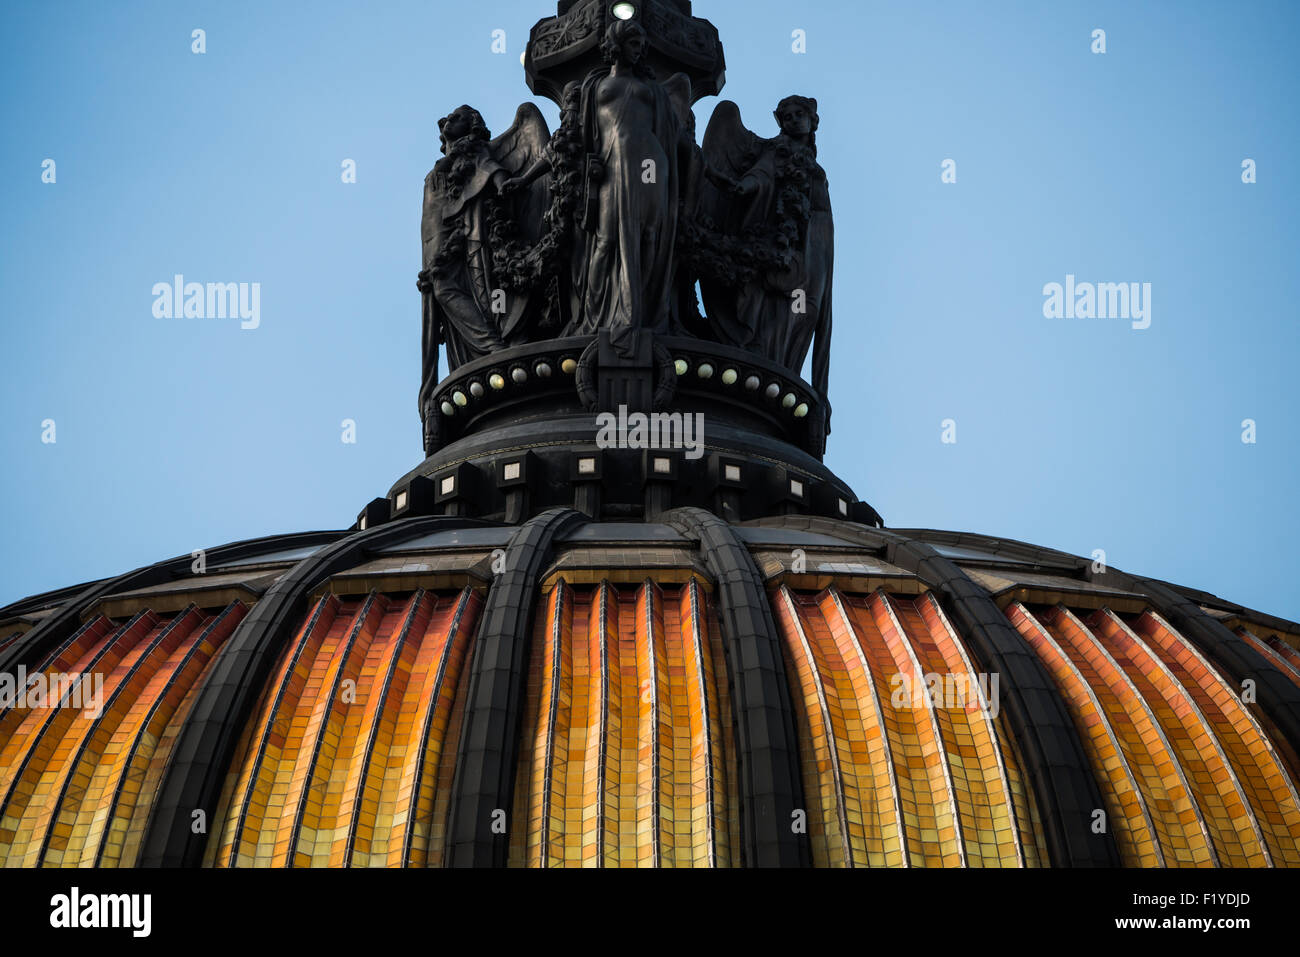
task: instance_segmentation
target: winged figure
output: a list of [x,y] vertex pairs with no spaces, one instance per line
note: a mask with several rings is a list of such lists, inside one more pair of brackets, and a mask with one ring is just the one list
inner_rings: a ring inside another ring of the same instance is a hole
[[732,188],[719,187],[712,176],[701,185],[700,212],[722,235],[729,270],[701,277],[701,292],[711,329],[726,343],[760,353],[798,375],[814,342],[812,383],[825,400],[828,382],[834,234],[826,173],[816,161],[817,105],[815,99],[792,95],[781,100],[774,112],[781,132],[771,139],[759,137],[744,126],[737,104],[725,100],[714,109],[702,144],[706,164],[719,173],[718,181],[735,180]]
[[423,295],[423,373],[419,401],[427,448],[436,444],[433,394],[438,382],[438,345],[445,342],[450,369],[526,338],[540,298],[533,289],[509,282],[500,266],[502,246],[535,241],[541,230],[547,194],[545,183],[537,183],[503,196],[499,187],[518,172],[531,166],[547,147],[550,137],[545,120],[535,105],[526,103],[518,109],[512,127],[493,139],[479,112],[463,105],[438,122],[443,155],[425,179],[421,226],[422,266],[417,285]]

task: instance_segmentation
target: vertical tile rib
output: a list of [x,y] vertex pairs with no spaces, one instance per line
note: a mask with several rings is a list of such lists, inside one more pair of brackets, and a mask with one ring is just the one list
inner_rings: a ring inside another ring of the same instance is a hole
[[1092,617],[1099,627],[1128,632],[1164,667],[1191,698],[1195,707],[1235,774],[1272,862],[1281,866],[1300,866],[1300,798],[1285,767],[1259,722],[1237,697],[1215,667],[1156,612],[1147,610],[1130,626],[1107,608]]
[[[539,866],[546,867],[563,862],[563,853],[557,855],[551,844],[556,831],[563,835],[563,797],[561,793],[559,822],[553,821],[556,788],[562,787],[563,773],[556,775],[557,739],[567,729],[567,711],[561,711],[561,698],[568,700],[571,695],[571,674],[565,667],[572,659],[566,654],[572,619],[572,601],[567,584],[562,578],[553,589],[547,622],[547,633],[543,653],[548,664],[543,673],[543,698],[546,702],[544,777],[541,792],[541,813],[540,818],[541,838]],[[560,741],[560,746],[564,748],[563,761],[567,765],[567,741]],[[566,729],[560,729],[564,720]]]
[[121,767],[104,815],[97,815],[87,838],[87,846],[93,850],[93,860],[85,861],[98,867],[134,864],[134,856],[125,854],[132,821],[142,812],[146,812],[154,794],[150,786],[149,769],[169,753],[174,737],[174,719],[183,717],[185,700],[191,697],[211,661],[249,609],[237,600],[210,621],[188,646],[183,659],[169,675],[165,686],[149,702],[148,710],[134,727],[122,751]]
[[896,694],[908,686],[899,684],[910,668],[910,661],[895,631],[888,607],[881,604],[878,592],[864,601],[843,601],[864,655],[870,662],[885,727],[890,737],[892,764],[902,812],[900,823],[906,838],[906,845],[910,866],[940,866],[947,855],[940,842],[943,804],[946,800],[945,784],[936,777],[939,747],[930,737],[930,726],[917,715],[926,706],[907,695],[901,707],[895,700]]
[[[990,819],[987,825],[996,836],[1009,831],[1008,837],[997,839],[997,855],[1001,863],[1026,867],[1026,859],[1019,820],[1002,746],[997,734],[989,704],[978,681],[976,671],[964,646],[933,592],[927,590],[918,602],[921,614],[928,628],[934,648],[949,674],[965,674],[973,685],[980,690],[980,703],[976,718],[970,721],[967,732],[972,739],[974,752],[982,758],[977,762],[983,773]],[[1009,840],[1014,860],[1007,860],[1005,852],[999,849]],[[987,759],[991,755],[994,767],[989,769]],[[990,779],[995,769],[997,779]]]
[[1126,755],[1142,787],[1168,862],[1177,866],[1219,866],[1219,848],[1183,764],[1145,696],[1104,645],[1089,632],[1052,608],[1036,617],[1076,665],[1105,708]]
[[1152,608],[1168,621],[1208,659],[1216,664],[1224,675],[1237,687],[1242,687],[1247,680],[1254,684],[1253,700],[1244,703],[1261,718],[1293,773],[1300,777],[1300,755],[1294,742],[1300,742],[1300,688],[1272,666],[1254,647],[1205,610],[1197,600],[1165,583],[1142,577],[1129,575],[1110,567],[1103,573],[1092,575],[1108,585],[1113,585],[1146,595]]
[[596,834],[597,850],[595,863],[597,867],[605,867],[607,852],[607,766],[609,758],[610,656],[610,614],[609,599],[611,587],[608,581],[601,581],[598,592],[595,618],[596,622],[595,632],[599,655],[599,712],[597,770]]
[[[692,753],[696,750],[695,743],[698,739],[702,764],[705,841],[704,863],[711,867],[717,866],[717,850],[715,814],[714,743],[712,729],[716,707],[708,686],[708,652],[705,645],[701,598],[698,582],[692,577],[686,588],[686,618],[689,623],[688,664],[695,700],[691,708],[692,720],[698,720],[698,727],[692,727]],[[692,759],[692,769],[697,765]]]
[[725,780],[717,766],[726,756],[721,740],[706,601],[698,582],[666,590],[650,580],[623,594],[606,580],[594,588],[558,586],[548,593],[534,640],[539,650],[529,677],[524,728],[525,756],[517,771],[515,818],[526,823],[511,845],[511,863],[539,866],[709,866],[719,862],[719,819],[725,812]]
[[346,843],[340,864],[345,867],[351,867],[357,850],[359,829],[362,833],[364,863],[368,863],[374,836],[375,820],[383,788],[374,788],[367,798],[367,788],[372,768],[385,765],[389,756],[388,746],[394,729],[396,708],[389,706],[392,701],[400,702],[410,676],[414,655],[413,632],[423,633],[428,623],[430,603],[423,589],[416,589],[408,604],[404,618],[395,638],[391,643],[381,687],[373,698],[374,705],[364,743],[361,748],[356,773],[348,780],[351,796]]
[[1041,815],[1040,823],[1027,831],[1035,842],[1041,838],[1051,862],[1058,866],[1116,866],[1120,861],[1111,832],[1094,833],[1088,814],[1103,803],[1073,723],[1053,681],[988,592],[959,567],[928,544],[898,532],[810,516],[786,519],[788,526],[823,533],[876,550],[884,560],[909,572],[940,595],[981,671],[1001,675],[1002,703],[997,722],[1011,733],[1012,750],[1024,753],[1016,765],[1025,769],[1027,810]]
[[[390,851],[390,863],[402,866],[436,866],[444,847],[434,845],[431,819],[436,802],[436,789],[441,765],[447,758],[448,729],[449,717],[473,631],[481,611],[480,599],[467,587],[460,594],[445,631],[435,631],[432,640],[427,633],[422,645],[428,645],[436,662],[432,682],[422,693],[415,715],[420,719],[418,745],[407,759],[394,825],[401,837],[399,857]],[[400,800],[409,790],[409,801]]]
[[[111,699],[119,684],[157,635],[160,623],[156,615],[146,610],[138,614],[111,636],[105,638],[92,655],[86,670],[78,673],[58,699],[61,704],[32,709],[37,718],[29,727],[31,732],[20,760],[13,764],[8,757],[4,768],[10,772],[4,784],[4,798],[0,805],[0,866],[23,866],[32,852],[39,852],[45,829],[26,821],[29,814],[41,819],[52,788],[58,787],[65,778],[66,768],[62,759],[82,742],[97,720],[87,716],[84,695],[96,695],[99,677],[103,683],[101,693]],[[70,707],[77,694],[82,695],[83,708]]]
[[[835,832],[830,843],[839,850],[831,856],[831,862],[846,867],[855,867],[839,753],[839,742],[841,738],[833,724],[823,679],[824,668],[816,655],[806,633],[793,597],[788,587],[782,584],[778,593],[780,599],[779,616],[787,634],[797,648],[796,671],[800,683],[805,688],[805,704],[815,703],[816,711],[809,709],[807,714],[811,735],[811,756],[825,755],[825,765],[818,759],[818,788],[824,803],[829,799],[834,809]],[[832,822],[822,808],[822,828]]]
[[[1026,858],[1026,867],[1041,867],[1050,866],[1049,838],[1045,831],[1043,820],[1038,807],[1037,792],[1031,780],[1027,780],[1025,760],[1006,715],[1004,711],[996,716],[993,722],[1000,748],[1005,761],[1008,782],[1012,790],[1013,804],[1020,827],[1020,835]],[[1116,862],[1120,858],[1116,850]]]
[[[359,670],[358,659],[363,654],[386,602],[372,590],[349,625],[346,639],[328,656],[322,656],[323,669],[318,672],[321,677],[296,755],[289,790],[276,834],[276,863],[285,866],[305,866],[309,861],[297,852],[305,818],[311,826],[319,823],[321,785],[317,780],[318,763],[324,758],[326,769],[333,759],[335,727],[339,722],[339,690],[345,678],[354,681]],[[306,837],[314,842],[316,828],[308,826]],[[330,747],[322,750],[327,741]]]
[[353,681],[353,696],[349,702],[341,687],[336,695],[311,777],[309,796],[305,796],[305,810],[297,833],[296,858],[306,866],[341,867],[348,854],[358,802],[357,792],[363,778],[387,684],[403,644],[402,639],[420,603],[418,593],[400,604],[381,599],[373,616],[374,631],[364,629],[349,659],[353,663],[345,670],[343,681]]
[[562,742],[563,822],[562,858],[565,866],[601,866],[602,849],[601,810],[603,802],[601,754],[603,747],[602,657],[600,643],[600,598],[585,588],[581,594],[572,593],[567,646],[569,659],[569,695],[567,701],[566,740]]
[[[29,678],[41,673],[56,672],[61,674],[76,673],[80,670],[76,665],[94,650],[115,627],[108,619],[100,615],[86,622],[69,636],[63,643],[46,654],[35,667],[28,668],[26,673]],[[28,712],[13,705],[7,705],[0,709],[0,741],[9,742],[14,729],[20,724]],[[10,643],[2,646],[6,648],[23,636],[14,636]]]
[[[256,748],[241,772],[236,788],[237,803],[233,805],[221,846],[226,866],[258,864],[257,847],[275,776],[275,767],[285,746],[290,715],[303,691],[316,651],[333,624],[339,608],[339,601],[330,594],[320,599],[301,628],[289,654],[284,656],[275,683],[275,695],[265,697],[264,708],[252,726],[262,728]],[[244,843],[251,847],[251,852],[243,852]],[[270,864],[269,856],[259,863]]]
[[636,866],[638,862],[638,782],[641,697],[636,648],[636,602],[621,599],[618,589],[605,585],[602,589],[606,606],[604,643],[607,660],[606,675],[608,683],[607,695],[604,812],[605,816],[604,857],[607,866]]
[[[468,587],[452,600],[417,590],[399,616],[401,623],[392,648],[388,674],[378,701],[367,702],[367,712],[374,708],[363,770],[351,776],[345,788],[352,793],[347,849],[342,854],[348,867],[405,867],[439,860],[440,847],[435,840],[432,816],[434,781],[442,769],[446,724],[478,599]],[[375,645],[386,644],[378,635]]]
[[[883,677],[868,654],[859,629],[847,607],[845,598],[837,589],[829,589],[820,596],[818,606],[829,630],[829,642],[844,663],[848,686],[842,699],[850,710],[843,737],[850,742],[850,756],[855,737],[854,728],[861,727],[862,740],[858,744],[865,752],[865,763],[858,757],[852,763],[866,767],[856,767],[856,794],[864,825],[863,844],[858,852],[868,866],[912,866],[911,847],[905,821],[903,796],[895,764],[896,734],[890,723],[892,718],[883,705],[881,695]],[[865,831],[868,816],[875,823],[874,831]]]
[[179,732],[148,819],[140,856],[140,866],[160,867],[199,866],[213,838],[193,832],[192,815],[199,810],[214,819],[236,758],[236,749],[259,700],[263,697],[284,649],[293,644],[293,637],[311,605],[310,593],[332,575],[366,561],[368,555],[435,530],[450,530],[478,523],[458,518],[440,516],[402,519],[364,530],[303,537],[320,546],[274,581],[228,641]]
[[[1166,666],[1135,633],[1116,617],[1099,618],[1101,628],[1090,635],[1109,652],[1140,690],[1170,739],[1178,741],[1178,753],[1218,847],[1220,858],[1232,866],[1271,866],[1271,855],[1245,792],[1212,729],[1195,702]],[[1068,621],[1068,627],[1088,631],[1087,626],[1063,606],[1057,606],[1056,613]]]
[[29,865],[63,866],[66,858],[75,861],[79,856],[83,843],[74,832],[77,816],[90,791],[94,775],[107,747],[137,701],[146,694],[149,682],[159,672],[166,678],[177,663],[177,651],[200,627],[204,617],[192,603],[160,628],[124,675],[84,734],[70,758],[65,759],[45,804],[32,827],[33,832],[42,836],[39,845],[34,841],[31,846],[34,852],[28,859]]
[[[457,762],[456,746],[465,720],[467,692],[472,667],[478,648],[472,624],[464,624],[456,636],[456,643],[451,650],[455,657],[448,669],[443,696],[445,703],[443,717],[438,718],[438,758],[434,765],[436,773],[430,772],[428,779],[433,790],[429,811],[427,866],[441,866],[445,860],[453,779]],[[477,593],[467,590],[466,594],[471,610],[466,612],[465,621],[476,621],[482,601]],[[504,826],[509,826],[509,820],[501,820]],[[523,820],[522,814],[512,820]]]
[[636,642],[639,674],[644,674],[641,698],[647,709],[643,716],[638,742],[638,781],[644,780],[647,772],[649,780],[648,794],[639,787],[639,810],[648,817],[650,825],[650,842],[646,852],[653,867],[661,867],[661,790],[660,771],[659,656],[657,647],[661,642],[662,614],[656,586],[648,580],[643,583],[638,596]]
[[663,838],[662,859],[665,866],[687,867],[708,864],[709,818],[707,776],[707,704],[702,695],[701,672],[696,662],[689,583],[669,591],[655,585],[656,597],[661,613],[658,623],[660,640],[656,647],[660,742],[660,810]]
[[1008,607],[1008,615],[1038,654],[1058,684],[1080,731],[1080,737],[1091,760],[1105,800],[1107,817],[1113,822],[1123,864],[1130,865],[1164,867],[1166,863],[1160,835],[1164,831],[1164,844],[1173,845],[1167,825],[1158,831],[1142,789],[1125,755],[1124,749],[1092,687],[1074,663],[1048,632],[1020,602]]
[[[4,822],[4,813],[13,795],[13,788],[24,773],[42,739],[47,733],[61,735],[60,716],[66,717],[66,707],[48,707],[14,708],[4,714],[12,727],[0,746],[0,857],[15,835],[9,824]],[[120,640],[146,622],[151,613],[143,611],[119,628],[98,627],[94,641],[74,660],[68,659],[71,663],[57,670],[60,675],[73,675],[71,685],[65,690],[69,700],[85,682],[88,689],[93,687],[93,676],[113,667],[123,650]]]
[[[879,622],[883,620],[887,627],[880,629],[895,652],[897,667],[910,669],[914,691],[924,689],[921,694],[913,696],[912,706],[916,703],[915,698],[920,696],[927,721],[916,723],[920,734],[920,755],[928,770],[937,832],[933,841],[938,845],[943,866],[967,866],[966,847],[948,755],[941,730],[937,706],[929,691],[926,672],[922,667],[899,615],[897,606],[882,589],[878,589],[873,598]],[[934,779],[935,767],[940,771],[942,790]],[[897,648],[903,649],[906,660],[897,661]]]

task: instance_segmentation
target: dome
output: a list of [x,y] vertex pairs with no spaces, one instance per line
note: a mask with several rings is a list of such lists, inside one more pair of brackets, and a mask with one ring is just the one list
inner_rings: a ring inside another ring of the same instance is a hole
[[894,528],[823,461],[831,430],[833,224],[828,179],[817,158],[818,101],[798,93],[775,104],[776,137],[747,130],[736,103],[719,102],[699,143],[690,104],[722,89],[725,63],[716,30],[683,0],[626,4],[565,0],[531,31],[524,67],[530,87],[562,106],[556,131],[530,103],[495,137],[475,108],[461,105],[439,121],[443,154],[425,180],[418,287],[423,367],[417,397],[424,456],[338,529],[245,540],[0,607],[0,865],[11,867],[1288,867],[1300,864],[1300,625],[1197,591],[1021,541],[950,531]]
[[[887,529],[796,513],[729,524],[703,508],[683,507],[654,522],[612,522],[553,507],[518,525],[443,516],[408,517],[365,530],[278,537],[211,550],[199,575],[188,556],[3,610],[5,671],[21,653],[30,674],[103,675],[100,710],[10,708],[0,718],[5,757],[0,853],[6,866],[409,866],[538,865],[665,866],[1294,866],[1300,854],[1294,723],[1300,672],[1297,626],[1219,599],[1017,542],[949,532]],[[197,834],[194,809],[209,809]]]

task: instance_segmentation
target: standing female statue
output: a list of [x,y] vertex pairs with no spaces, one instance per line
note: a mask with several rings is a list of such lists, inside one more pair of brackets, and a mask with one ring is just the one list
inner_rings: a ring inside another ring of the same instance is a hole
[[693,144],[687,134],[691,81],[680,72],[661,85],[643,62],[648,43],[644,29],[635,20],[616,20],[609,25],[601,46],[607,67],[593,71],[582,83],[579,104],[586,158],[583,185],[585,196],[578,209],[583,242],[573,260],[573,293],[577,301],[568,333],[576,336],[608,328],[616,348],[626,343],[629,334],[640,329],[668,332],[673,294],[674,251],[683,164]]

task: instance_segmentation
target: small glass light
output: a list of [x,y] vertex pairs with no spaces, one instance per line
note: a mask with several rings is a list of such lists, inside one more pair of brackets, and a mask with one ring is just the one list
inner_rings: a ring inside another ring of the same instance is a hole
[[780,386],[776,383],[770,383],[767,387],[765,391],[766,396],[771,399],[774,399],[778,397],[780,393]]
[[469,384],[469,392],[474,398],[478,398],[482,396],[484,392],[482,384],[476,381]]
[[741,478],[741,474],[740,467],[736,465],[726,465],[724,468],[724,478],[728,481],[739,482]]
[[535,372],[540,378],[549,378],[552,373],[552,368],[548,363],[542,362],[536,365]]
[[443,401],[441,404],[441,410],[444,415],[449,417],[454,415],[455,409],[451,402]]
[[787,393],[782,400],[782,406],[785,408],[793,408],[796,403],[796,396],[792,393]]
[[697,370],[697,375],[702,379],[708,379],[712,377],[714,370],[712,365],[706,362],[700,365]]
[[576,371],[577,365],[576,359],[568,358],[564,358],[561,364],[562,371],[566,374],[572,374]]
[[752,375],[745,380],[744,386],[747,391],[756,391],[761,384],[759,377]]
[[683,359],[676,359],[674,365],[677,376],[682,376],[686,374],[689,368],[689,365],[687,361]]
[[505,378],[499,374],[495,373],[489,377],[489,385],[495,390],[502,390],[505,386]]
[[797,418],[802,418],[807,416],[809,409],[808,405],[805,403],[799,403],[794,410],[794,416]]
[[521,66],[526,66],[526,50],[520,53],[520,60]]
[[397,511],[406,507],[408,499],[408,494],[406,491],[402,491],[397,494],[395,503]]
[[513,481],[519,479],[521,474],[521,464],[518,462],[511,462],[504,466],[503,474],[505,481]]
[[596,462],[595,458],[586,457],[578,459],[578,474],[594,474],[596,470]]
[[733,368],[728,368],[722,373],[721,380],[724,385],[732,385],[738,380],[738,372]]
[[518,384],[524,383],[528,378],[526,370],[521,367],[515,367],[511,373],[511,377],[514,382]]
[[636,14],[636,7],[631,2],[617,2],[611,8],[611,12],[613,16],[620,20],[629,20]]
[[656,457],[653,461],[653,472],[660,474],[669,474],[671,471],[671,463],[670,459],[662,457]]
[[464,407],[467,405],[468,399],[464,393],[459,390],[453,393],[453,401],[457,406]]
[[451,476],[448,476],[442,479],[440,484],[441,494],[451,494],[455,489],[455,475]]

